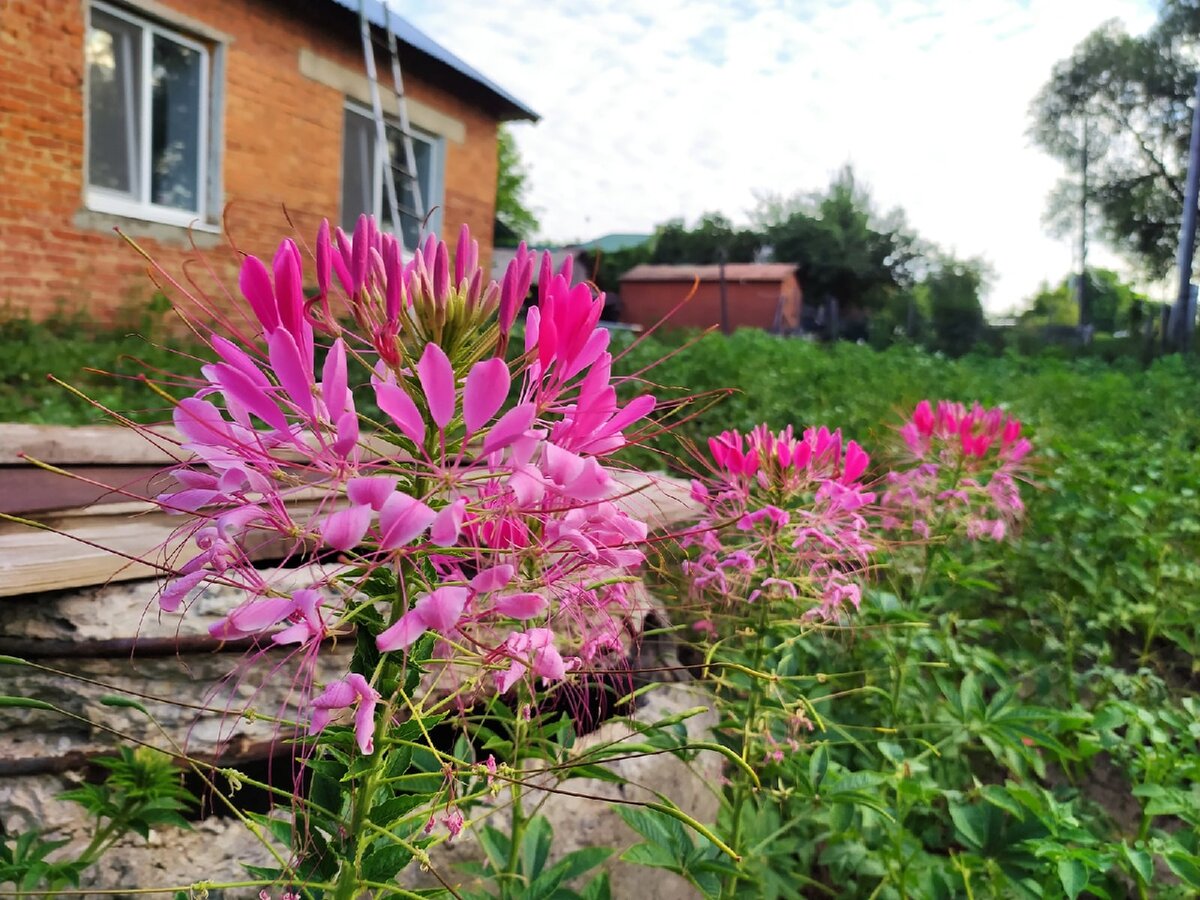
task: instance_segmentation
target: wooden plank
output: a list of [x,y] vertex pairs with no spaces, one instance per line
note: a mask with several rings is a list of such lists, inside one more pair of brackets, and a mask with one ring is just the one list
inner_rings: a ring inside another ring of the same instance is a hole
[[[198,550],[191,541],[180,544],[174,533],[187,519],[158,512],[149,512],[141,515],[83,515],[59,517],[45,522],[62,533],[13,524],[0,526],[0,597],[13,596],[155,577],[162,573],[154,562],[169,560],[176,568],[197,554]],[[281,559],[290,552],[290,542],[272,536],[247,549],[251,558],[257,560]],[[313,507],[306,504],[294,510],[300,518],[313,511]]]
[[0,512],[27,517],[39,516],[51,511],[126,503],[131,499],[127,494],[148,498],[168,489],[174,482],[162,465],[124,465],[64,466],[73,474],[109,487],[102,487],[31,466],[0,467]]
[[0,465],[26,465],[23,454],[53,465],[169,465],[175,461],[180,451],[170,442],[179,440],[179,434],[171,427],[155,429],[164,439],[156,444],[141,434],[125,427],[105,425],[89,426],[67,426],[0,423]]

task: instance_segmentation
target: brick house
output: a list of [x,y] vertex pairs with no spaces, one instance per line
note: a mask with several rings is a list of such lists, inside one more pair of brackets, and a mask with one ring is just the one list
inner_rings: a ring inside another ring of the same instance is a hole
[[[118,226],[175,273],[198,247],[227,282],[238,260],[228,244],[251,253],[269,253],[295,222],[299,234],[309,241],[322,217],[348,225],[362,212],[385,213],[356,0],[4,0],[0,5],[0,316],[6,312],[43,317],[61,306],[103,320],[151,295],[144,262],[112,232]],[[464,221],[480,241],[484,266],[490,256],[497,168],[496,133],[501,121],[538,118],[529,108],[393,13],[425,206],[433,209],[428,229],[452,235]],[[395,112],[380,0],[367,0],[385,112]],[[417,223],[404,222],[410,248]]]

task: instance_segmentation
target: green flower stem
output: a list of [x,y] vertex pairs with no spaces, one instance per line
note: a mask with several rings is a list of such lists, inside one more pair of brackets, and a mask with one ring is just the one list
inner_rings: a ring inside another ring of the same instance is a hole
[[[751,677],[742,732],[741,758],[745,766],[749,766],[749,751],[754,720],[757,715],[761,691],[759,677]],[[730,836],[728,843],[736,853],[740,837],[742,812],[751,790],[745,778],[739,778],[735,783],[732,807],[732,820]],[[751,668],[758,676],[770,678],[768,674],[760,672],[765,651],[765,634],[768,622],[769,603],[764,596],[760,604]],[[740,873],[728,874],[723,896],[735,896]]]
[[[512,802],[510,808],[510,840],[509,857],[500,884],[500,896],[504,898],[522,896],[512,890],[518,880],[521,856],[521,849],[528,820],[524,813],[522,801],[523,786],[520,780],[514,778],[509,781]],[[513,725],[513,764],[520,766],[521,750],[525,734],[526,721],[523,714],[524,701],[528,700],[522,688],[519,695]]]

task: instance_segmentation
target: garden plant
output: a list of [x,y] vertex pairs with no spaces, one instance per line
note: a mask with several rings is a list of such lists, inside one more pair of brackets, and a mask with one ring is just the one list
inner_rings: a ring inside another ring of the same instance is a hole
[[[607,897],[611,860],[647,867],[647,879],[680,877],[709,897],[1188,897],[1200,884],[1195,787],[1200,712],[1187,694],[1196,642],[1198,429],[1179,385],[1189,370],[1177,359],[1126,372],[1091,362],[972,357],[952,362],[908,348],[816,347],[753,333],[618,345],[599,324],[603,296],[523,250],[498,284],[486,281],[465,230],[454,248],[431,238],[409,259],[367,217],[351,236],[323,225],[308,254],[286,239],[269,265],[248,255],[240,267],[241,307],[231,311],[158,273],[181,316],[203,340],[152,386],[180,435],[174,486],[153,499],[182,522],[172,548],[191,546],[187,557],[162,552],[161,614],[181,617],[210,584],[234,589],[240,599],[212,630],[217,639],[251,639],[250,662],[293,684],[300,716],[276,715],[273,727],[297,765],[290,788],[255,780],[170,747],[275,855],[275,866],[249,866],[242,881],[191,885],[275,896]],[[578,779],[619,780],[604,763],[634,754],[720,761],[718,818],[700,822],[668,796],[619,803],[618,814],[644,840],[561,853],[540,804]],[[654,536],[630,510],[623,474],[665,469],[691,478],[695,520]],[[683,716],[639,720],[636,706],[665,668],[708,694],[718,719],[710,738],[689,737]],[[23,892],[61,890],[83,870],[24,867],[7,848],[0,874]],[[253,556],[268,541],[310,577],[303,587],[273,581]],[[678,665],[641,666],[637,648],[652,632],[673,642]],[[482,849],[478,860],[450,871],[437,862],[439,845],[471,839]],[[629,721],[636,741],[581,740],[606,715]],[[272,814],[240,811],[233,781],[273,795]],[[321,655],[346,642],[355,647],[348,671],[318,679]],[[98,403],[122,423],[164,440],[124,409]],[[434,887],[411,887],[414,869],[429,870]],[[164,786],[165,809],[175,813],[185,798]],[[537,268],[535,302],[519,320]]]

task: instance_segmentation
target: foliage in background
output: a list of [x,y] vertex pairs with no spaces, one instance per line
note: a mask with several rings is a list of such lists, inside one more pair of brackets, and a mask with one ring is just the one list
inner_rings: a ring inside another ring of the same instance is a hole
[[[72,802],[88,812],[91,832],[87,845],[65,857],[60,851],[70,843],[70,839],[54,837],[56,829],[32,830],[6,835],[0,828],[0,885],[13,885],[19,896],[37,896],[47,900],[70,888],[79,888],[81,875],[117,842],[132,832],[147,841],[152,828],[167,826],[190,828],[183,815],[198,800],[181,785],[181,772],[170,757],[153,749],[120,747],[118,756],[97,758],[94,763],[107,773],[102,782],[88,783],[59,795],[60,800]],[[35,705],[23,698],[3,697],[3,706],[45,708],[50,704]]]
[[[835,627],[797,641],[772,637],[761,670],[806,678],[804,696],[822,715],[801,751],[764,761],[758,773],[765,787],[736,826],[757,859],[766,897],[1192,897],[1200,887],[1200,707],[1194,700],[1200,644],[1200,471],[1196,463],[1200,432],[1192,395],[1198,368],[1175,357],[1121,369],[1090,360],[968,355],[956,362],[900,346],[883,353],[848,345],[820,348],[743,330],[727,340],[713,336],[670,359],[654,376],[662,385],[686,385],[689,392],[736,386],[739,392],[681,429],[695,441],[724,428],[748,429],[760,421],[806,426],[838,421],[848,438],[878,447],[902,410],[924,396],[974,397],[1004,405],[1025,422],[1039,450],[1032,462],[1043,486],[1028,496],[1028,524],[1011,544],[987,544],[936,559],[922,581],[919,566],[893,568],[868,591],[851,635]],[[623,361],[632,371],[666,347],[638,347]],[[728,835],[736,824],[726,817],[717,832]]]
[[79,316],[58,315],[38,323],[22,316],[0,317],[0,421],[50,424],[83,424],[103,421],[105,415],[63,388],[48,381],[48,374],[68,382],[102,405],[122,411],[138,422],[168,421],[170,413],[163,400],[137,379],[146,371],[173,371],[188,375],[198,374],[200,362],[191,355],[200,347],[197,341],[167,332],[163,304],[157,300],[146,308],[125,310],[116,326],[95,327]]
[[1081,167],[1086,152],[1088,170],[1088,202],[1101,237],[1152,279],[1165,276],[1174,264],[1184,199],[1184,188],[1192,116],[1190,106],[1195,87],[1196,53],[1200,43],[1200,9],[1191,0],[1162,0],[1157,23],[1143,35],[1129,35],[1117,21],[1107,22],[1082,41],[1069,57],[1059,62],[1031,106],[1033,140],[1058,160],[1073,174],[1062,180],[1050,198],[1048,220],[1059,233],[1078,233],[1082,194]]
[[989,274],[986,264],[981,260],[957,260],[947,255],[937,259],[925,279],[914,290],[924,293],[932,333],[930,341],[932,348],[959,357],[973,348],[983,332],[985,322],[980,296]]
[[833,297],[845,309],[876,310],[883,306],[891,295],[915,283],[922,257],[929,253],[905,223],[902,211],[896,210],[883,217],[876,212],[868,188],[856,177],[849,165],[836,174],[825,191],[788,198],[761,196],[754,217],[776,261],[798,263],[807,304],[818,305]]
[[502,125],[498,128],[497,137],[498,166],[495,211],[494,244],[498,247],[515,247],[522,241],[530,241],[541,225],[536,214],[529,206],[527,198],[529,175],[513,136],[508,127]]

